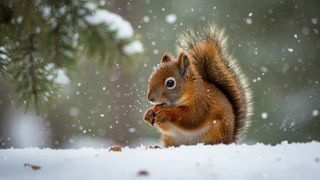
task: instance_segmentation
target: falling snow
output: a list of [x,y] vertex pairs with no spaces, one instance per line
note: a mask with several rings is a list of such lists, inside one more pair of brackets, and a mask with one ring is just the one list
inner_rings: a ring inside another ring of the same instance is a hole
[[268,117],[268,113],[265,112],[261,113],[262,120],[263,119],[267,119]]
[[252,19],[250,18],[246,18],[246,20],[245,20],[248,25],[251,25],[252,23]]
[[309,36],[310,31],[311,30],[307,27],[303,27],[302,29],[302,33],[307,36],[308,34]]
[[69,113],[71,116],[78,116],[80,111],[79,108],[75,107],[71,107],[73,108],[70,108]]
[[150,21],[150,17],[148,16],[144,16],[143,19],[144,22],[147,23]]
[[166,22],[170,24],[172,24],[176,22],[177,18],[178,17],[174,14],[170,14],[166,16]]
[[313,24],[317,24],[318,22],[317,18],[311,18],[311,23]]

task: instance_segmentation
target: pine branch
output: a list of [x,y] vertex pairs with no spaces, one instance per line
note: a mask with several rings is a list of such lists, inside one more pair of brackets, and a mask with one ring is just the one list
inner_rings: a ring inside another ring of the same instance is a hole
[[59,38],[59,22],[56,23],[58,23],[56,28],[54,30],[54,39],[55,55],[55,64],[57,68],[61,68],[62,64],[61,59],[61,53],[59,47],[60,49]]
[[34,99],[35,104],[38,104],[38,98],[37,85],[37,81],[35,71],[35,60],[33,56],[34,48],[33,42],[34,34],[30,34],[28,38],[28,52],[27,50],[28,56],[28,60],[30,64],[29,73],[31,77],[32,91],[32,92]]
[[[6,9],[6,11],[0,12],[0,15],[4,14],[6,16],[0,17],[0,41],[4,48],[0,48],[0,72],[4,77],[8,77],[7,81],[13,88],[17,106],[26,105],[26,109],[33,104],[39,113],[41,108],[45,107],[57,92],[59,85],[54,79],[57,75],[58,70],[69,70],[75,66],[77,60],[76,55],[92,59],[98,59],[101,63],[105,63],[111,68],[121,60],[130,57],[122,51],[124,46],[132,41],[134,37],[122,38],[117,38],[117,30],[111,29],[106,21],[102,24],[91,24],[85,19],[93,14],[97,7],[90,10],[85,2],[81,1],[72,1],[68,0],[54,1],[37,0],[17,1],[12,1],[0,1],[0,9]],[[108,12],[113,17],[117,17],[122,23],[129,24],[118,15]],[[55,68],[50,68],[55,65]],[[37,11],[30,10],[37,9]]]
[[8,62],[10,60],[8,56],[4,47],[2,45],[0,48],[0,73],[2,77],[2,78],[6,79],[6,74]]

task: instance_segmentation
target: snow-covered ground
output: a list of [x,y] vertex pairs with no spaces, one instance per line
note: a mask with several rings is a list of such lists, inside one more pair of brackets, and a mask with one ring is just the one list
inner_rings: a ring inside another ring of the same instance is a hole
[[[185,146],[177,148],[161,149],[149,149],[145,147],[140,147],[132,149],[123,147],[122,152],[109,152],[108,149],[92,149],[88,148],[73,150],[57,150],[32,148],[26,149],[12,149],[0,150],[0,179],[6,180],[51,179],[64,179],[68,180],[77,179],[96,179],[107,180],[114,179],[118,180],[127,179],[172,179],[177,180],[190,179],[194,180],[213,179],[234,179],[238,180],[243,179],[277,179],[281,180],[290,179],[320,179],[320,142],[312,142],[301,144],[292,144],[284,143],[275,146],[259,144],[253,145],[222,145],[208,146],[204,145],[190,146]],[[29,165],[35,165],[33,168]]]

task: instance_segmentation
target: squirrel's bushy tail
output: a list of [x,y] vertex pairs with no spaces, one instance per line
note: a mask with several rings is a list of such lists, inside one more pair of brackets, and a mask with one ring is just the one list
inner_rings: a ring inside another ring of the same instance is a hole
[[201,31],[188,30],[178,38],[178,49],[182,49],[188,52],[194,59],[193,63],[197,69],[202,69],[200,74],[204,80],[215,84],[227,97],[232,104],[235,115],[235,122],[234,137],[236,142],[242,139],[243,136],[250,123],[250,118],[252,111],[251,91],[248,85],[247,79],[238,66],[234,58],[228,54],[226,44],[227,39],[224,34],[224,30],[218,28],[214,25],[209,25],[205,28],[200,30]]

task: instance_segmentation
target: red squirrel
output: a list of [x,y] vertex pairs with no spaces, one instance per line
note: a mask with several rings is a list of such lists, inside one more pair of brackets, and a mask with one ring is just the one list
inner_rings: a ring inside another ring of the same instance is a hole
[[245,76],[240,70],[234,58],[228,54],[226,47],[226,38],[224,31],[213,25],[209,25],[200,31],[188,30],[179,37],[178,42],[178,50],[179,54],[177,59],[168,53],[164,54],[159,65],[152,74],[148,82],[148,99],[154,106],[146,111],[144,115],[144,120],[151,125],[157,127],[161,134],[161,139],[165,147],[184,145],[190,145],[199,143],[210,144],[215,144],[222,143],[226,144],[238,142],[240,141],[249,125],[252,112],[252,107],[251,92]]

